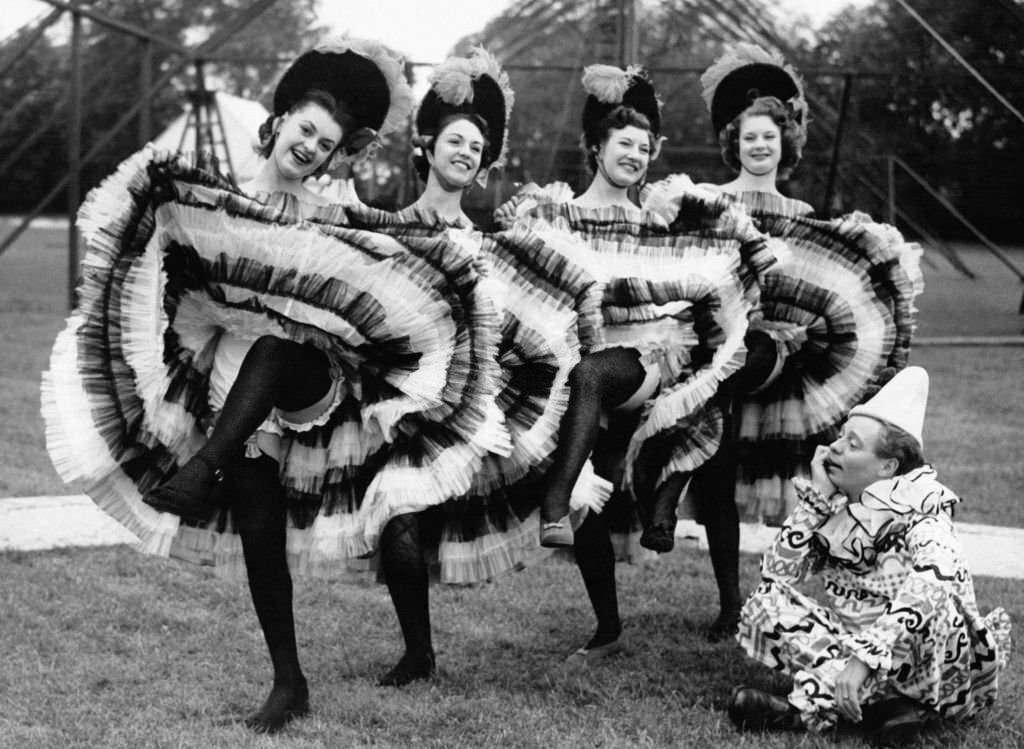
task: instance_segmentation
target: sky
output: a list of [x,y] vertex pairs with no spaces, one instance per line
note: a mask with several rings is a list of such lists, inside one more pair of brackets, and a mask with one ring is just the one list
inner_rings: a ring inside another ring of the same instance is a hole
[[[511,4],[511,0],[443,0],[439,2],[425,2],[421,0],[378,0],[368,1],[319,0],[320,20],[326,25],[340,32],[348,30],[354,35],[379,39],[402,52],[413,62],[439,62],[458,39],[483,27],[489,19]],[[0,38],[4,38],[19,26],[48,13],[52,6],[40,0],[2,0],[3,12],[0,16]],[[820,23],[836,11],[848,4],[863,5],[867,0],[778,0],[781,7],[807,16],[813,25]]]

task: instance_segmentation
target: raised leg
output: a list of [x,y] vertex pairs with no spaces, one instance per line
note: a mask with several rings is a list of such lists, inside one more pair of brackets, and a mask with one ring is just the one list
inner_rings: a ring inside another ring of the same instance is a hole
[[626,401],[643,383],[645,373],[635,349],[613,348],[588,355],[579,362],[569,376],[570,396],[568,407],[560,425],[558,445],[545,480],[545,491],[541,506],[541,544],[547,546],[573,546],[573,533],[568,520],[570,495],[582,468],[597,440],[602,409],[612,408]]
[[237,378],[228,394],[213,431],[205,445],[169,480],[144,496],[143,501],[158,510],[201,522],[208,521],[216,510],[215,504],[207,501],[212,490],[223,477],[222,469],[232,457],[240,452],[243,444],[276,407],[286,411],[296,411],[314,404],[329,391],[331,384],[328,362],[323,353],[313,347],[265,335],[257,340],[247,353]]

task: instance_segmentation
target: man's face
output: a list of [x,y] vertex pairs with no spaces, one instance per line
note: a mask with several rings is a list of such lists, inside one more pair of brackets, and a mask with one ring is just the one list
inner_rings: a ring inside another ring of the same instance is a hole
[[898,462],[893,458],[882,458],[875,454],[883,429],[881,422],[868,416],[854,415],[847,420],[840,435],[829,447],[829,454],[825,461],[826,474],[834,485],[847,496],[850,501],[857,501],[865,488],[876,481],[894,476]]

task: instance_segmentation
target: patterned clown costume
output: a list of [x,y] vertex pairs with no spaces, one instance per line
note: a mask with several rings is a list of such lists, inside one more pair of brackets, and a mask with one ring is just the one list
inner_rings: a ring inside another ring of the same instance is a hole
[[[997,693],[999,672],[1008,661],[1010,621],[1001,608],[982,618],[978,610],[972,583],[950,515],[959,498],[938,482],[934,470],[927,466],[869,485],[858,502],[849,504],[841,493],[828,500],[807,480],[794,479],[798,503],[761,562],[762,581],[744,605],[737,640],[750,656],[794,678],[788,701],[800,711],[804,724],[813,731],[827,730],[839,720],[834,691],[836,679],[853,655],[873,670],[861,688],[862,705],[902,695],[945,718],[962,721],[993,703]],[[821,604],[798,590],[797,584],[819,574],[824,582],[827,603]]]

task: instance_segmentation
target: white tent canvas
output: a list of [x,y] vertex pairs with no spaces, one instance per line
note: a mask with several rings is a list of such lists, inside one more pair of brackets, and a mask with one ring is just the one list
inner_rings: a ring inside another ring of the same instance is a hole
[[[258,142],[258,129],[270,114],[261,103],[222,92],[215,92],[215,99],[223,125],[227,148],[231,163],[231,171],[236,181],[241,183],[254,178],[262,159],[253,151]],[[157,148],[171,150],[194,151],[196,139],[194,121],[189,119],[189,106],[152,142]],[[216,154],[222,161],[225,156],[219,147]]]

